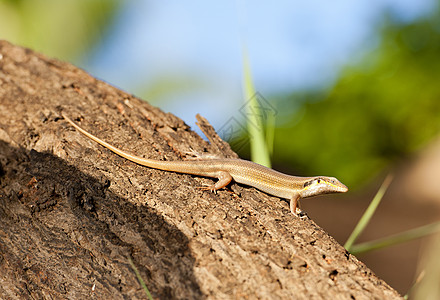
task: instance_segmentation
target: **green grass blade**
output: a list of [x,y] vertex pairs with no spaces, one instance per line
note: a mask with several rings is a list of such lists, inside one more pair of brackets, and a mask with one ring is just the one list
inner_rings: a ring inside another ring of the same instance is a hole
[[268,114],[268,116],[266,124],[266,145],[269,157],[272,157],[273,151],[274,140],[275,134],[275,115],[273,114]]
[[250,140],[250,146],[251,160],[267,167],[271,167],[270,155],[268,149],[264,133],[264,129],[261,110],[260,106],[257,100],[256,93],[253,83],[247,52],[243,50],[243,60],[244,82],[244,96],[247,103],[246,108],[247,117],[246,122]]
[[135,273],[138,280],[141,286],[144,290],[149,300],[153,300],[153,299],[147,287],[138,270],[134,264],[131,258],[129,256],[128,260],[131,267]]
[[393,235],[383,238],[355,245],[352,246],[350,252],[355,255],[363,254],[367,252],[379,249],[406,242],[429,235],[440,231],[440,222],[437,222],[430,224],[409,230]]
[[440,250],[440,235],[438,235],[430,241],[428,246],[423,252],[421,257],[420,268],[422,269],[412,290],[409,291],[410,299],[418,300],[433,299],[440,299],[440,261],[438,257]]
[[[413,294],[413,292],[417,290],[420,283],[424,278],[426,273],[425,269],[424,271],[423,269],[416,278],[415,281],[412,285],[408,290],[408,291],[403,297],[405,300],[409,299],[409,295],[412,294]],[[423,299],[425,299],[424,297]]]
[[344,246],[349,252],[352,252],[352,248],[354,243],[367,226],[385,193],[389,186],[391,182],[393,177],[392,175],[388,175],[385,179],[377,193],[373,199],[365,212],[361,218],[353,231]]

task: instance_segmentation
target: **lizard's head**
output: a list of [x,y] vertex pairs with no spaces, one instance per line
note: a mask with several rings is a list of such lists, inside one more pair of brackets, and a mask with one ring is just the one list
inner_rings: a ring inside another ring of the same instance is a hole
[[348,188],[338,180],[336,178],[332,177],[318,176],[320,177],[315,177],[311,178],[304,183],[301,191],[300,192],[300,197],[303,198],[309,197],[322,194],[335,193],[340,193],[347,192]]

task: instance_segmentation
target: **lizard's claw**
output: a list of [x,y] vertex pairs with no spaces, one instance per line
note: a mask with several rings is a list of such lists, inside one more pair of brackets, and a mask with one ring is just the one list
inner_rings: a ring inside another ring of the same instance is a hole
[[197,189],[204,190],[208,190],[216,194],[217,192],[217,188],[216,190],[215,185],[207,185],[209,186],[204,186],[196,187]]

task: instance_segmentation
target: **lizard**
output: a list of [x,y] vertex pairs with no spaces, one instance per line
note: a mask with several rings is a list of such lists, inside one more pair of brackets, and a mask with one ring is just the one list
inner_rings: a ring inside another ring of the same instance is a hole
[[303,177],[288,175],[250,161],[236,158],[216,158],[180,161],[164,161],[144,158],[130,154],[113,146],[93,135],[78,125],[63,113],[61,113],[64,119],[68,121],[74,128],[87,137],[120,156],[137,164],[151,168],[168,171],[206,177],[216,178],[219,180],[210,186],[200,187],[200,189],[207,190],[214,192],[225,187],[232,181],[254,187],[268,194],[285,199],[290,200],[290,210],[294,216],[298,216],[299,204],[299,199],[330,193],[340,193],[347,192],[348,188],[336,178],[325,176]]

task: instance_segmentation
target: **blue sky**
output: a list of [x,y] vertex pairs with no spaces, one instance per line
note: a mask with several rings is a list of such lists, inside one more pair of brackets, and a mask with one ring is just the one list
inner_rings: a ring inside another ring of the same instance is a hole
[[237,112],[244,102],[241,89],[243,45],[248,53],[256,89],[266,98],[275,93],[293,91],[298,89],[329,85],[343,65],[354,63],[378,44],[377,30],[384,18],[386,12],[405,23],[427,14],[435,8],[436,0],[398,0],[280,1],[270,5],[262,1],[181,1],[173,0],[165,2],[133,0],[127,1],[104,41],[84,62],[84,67],[94,75],[137,96],[164,78],[187,82],[179,88],[147,101],[184,119],[188,124],[193,125],[195,113],[201,113],[217,127]]

